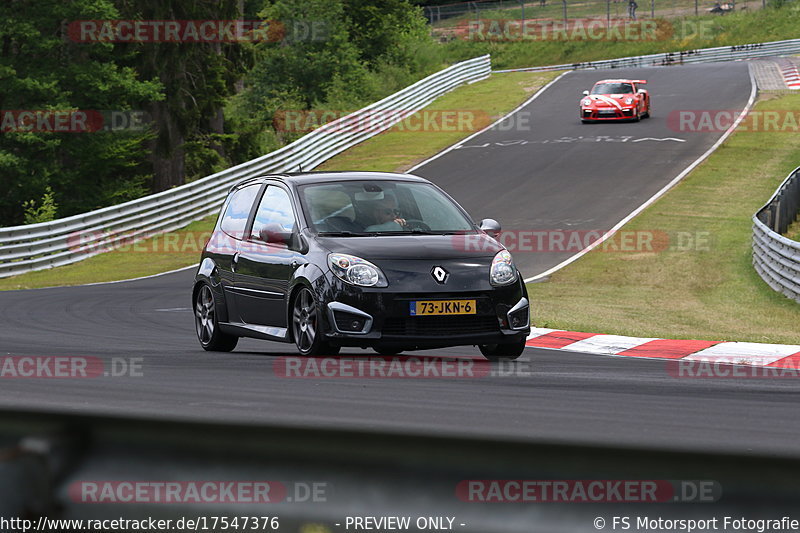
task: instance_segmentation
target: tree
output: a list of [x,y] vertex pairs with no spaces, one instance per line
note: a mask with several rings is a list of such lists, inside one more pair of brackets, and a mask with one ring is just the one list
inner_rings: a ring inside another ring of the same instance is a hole
[[[24,220],[24,203],[44,196],[49,185],[52,191],[53,205],[58,205],[58,216],[64,216],[138,197],[146,190],[148,171],[143,163],[147,131],[108,131],[102,120],[104,110],[131,110],[139,101],[160,99],[160,85],[156,82],[140,79],[134,69],[118,66],[119,53],[108,43],[87,44],[71,41],[67,35],[66,26],[69,21],[118,18],[118,13],[110,0],[7,0],[0,5],[0,17],[5,22],[0,29],[0,121],[0,188],[5,192],[0,198],[0,225],[21,224]],[[67,131],[57,131],[55,117],[67,117]],[[69,122],[86,114],[88,120]]]
[[[255,66],[246,79],[245,91],[235,100],[239,121],[248,124],[271,124],[280,110],[305,110],[318,106],[336,112],[356,109],[403,87],[440,67],[440,55],[436,52],[420,9],[403,0],[386,0],[378,3],[361,0],[266,0],[260,14],[264,18],[282,23],[285,29],[284,38],[278,41],[258,43]],[[282,135],[283,142],[296,136],[289,132]]]
[[[153,171],[153,191],[160,191],[185,183],[187,175],[193,179],[227,165],[225,150],[224,119],[222,111],[226,98],[235,92],[237,84],[251,64],[249,47],[239,42],[196,42],[188,40],[183,42],[157,42],[122,45],[137,52],[129,65],[146,78],[157,78],[163,86],[165,98],[148,103],[146,107],[152,117],[156,135],[150,144],[149,158]],[[155,2],[148,0],[116,0],[123,18],[140,20],[211,21],[232,21],[241,17],[244,6],[239,0],[166,0]],[[191,148],[194,166],[186,167],[187,146]]]

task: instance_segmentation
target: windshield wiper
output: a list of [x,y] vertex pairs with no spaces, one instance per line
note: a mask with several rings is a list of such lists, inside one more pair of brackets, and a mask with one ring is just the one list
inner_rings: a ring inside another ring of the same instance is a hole
[[362,232],[342,231],[325,231],[323,232],[318,232],[318,236],[329,237],[351,237],[368,236],[371,234]]
[[383,235],[390,235],[394,236],[399,235],[410,235],[408,234],[417,235],[454,235],[458,233],[454,231],[443,231],[425,230],[418,228],[413,229],[396,231],[383,231],[378,234]]

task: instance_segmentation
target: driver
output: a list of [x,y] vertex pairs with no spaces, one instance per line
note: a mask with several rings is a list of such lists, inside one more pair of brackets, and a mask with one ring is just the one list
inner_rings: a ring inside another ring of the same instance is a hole
[[406,220],[400,217],[400,214],[397,208],[397,200],[392,196],[386,195],[383,199],[375,202],[371,210],[372,217],[375,223],[366,227],[364,231],[401,231],[405,229],[406,224]]

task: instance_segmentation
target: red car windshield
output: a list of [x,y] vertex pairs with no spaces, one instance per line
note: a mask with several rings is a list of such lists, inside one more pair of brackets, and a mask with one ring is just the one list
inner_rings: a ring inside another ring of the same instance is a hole
[[590,94],[626,94],[633,93],[633,88],[631,83],[603,83],[595,85]]

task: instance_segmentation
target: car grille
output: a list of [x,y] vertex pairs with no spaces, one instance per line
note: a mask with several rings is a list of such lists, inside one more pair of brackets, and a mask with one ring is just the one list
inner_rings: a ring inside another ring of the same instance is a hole
[[382,332],[384,336],[437,336],[460,335],[488,333],[494,333],[500,330],[498,319],[494,316],[444,316],[440,317],[430,316],[422,317],[387,318],[384,324]]

